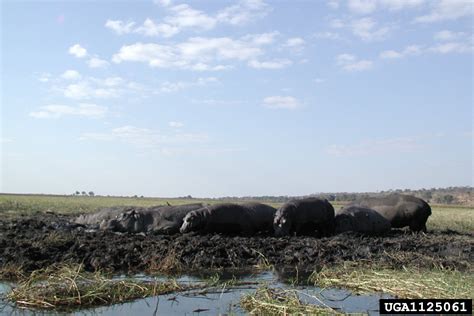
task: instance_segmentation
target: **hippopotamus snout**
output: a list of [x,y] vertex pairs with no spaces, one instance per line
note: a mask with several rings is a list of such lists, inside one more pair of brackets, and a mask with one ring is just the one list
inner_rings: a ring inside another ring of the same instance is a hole
[[115,219],[111,219],[113,220],[102,220],[99,226],[99,229],[104,230],[116,230],[118,226],[118,221]]
[[193,223],[195,220],[191,213],[185,216],[183,220],[183,223],[179,229],[180,233],[186,233],[191,231],[193,226]]
[[284,216],[280,216],[282,217],[276,217],[273,223],[274,232],[275,236],[279,237],[288,235],[290,232],[290,225],[291,227],[289,220]]

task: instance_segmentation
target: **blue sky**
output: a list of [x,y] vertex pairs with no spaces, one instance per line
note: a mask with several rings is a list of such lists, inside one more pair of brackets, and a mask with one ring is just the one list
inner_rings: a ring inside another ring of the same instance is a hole
[[375,191],[396,188],[424,188],[472,184],[473,1],[468,0],[389,0],[266,1],[259,0],[225,1],[162,1],[74,1],[1,2],[1,159],[0,192],[43,193],[71,193],[77,190],[93,191],[99,194],[161,196],[300,195],[318,192]]

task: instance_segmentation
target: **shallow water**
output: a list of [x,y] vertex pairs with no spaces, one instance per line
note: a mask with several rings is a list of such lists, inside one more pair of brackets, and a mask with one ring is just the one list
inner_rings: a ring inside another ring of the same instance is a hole
[[[11,304],[4,302],[0,308],[0,314],[23,315],[92,315],[96,314],[105,315],[212,315],[222,315],[226,314],[237,315],[243,315],[247,314],[239,306],[240,299],[243,294],[255,292],[258,285],[251,284],[235,288],[219,288],[203,293],[199,290],[194,290],[137,300],[132,302],[77,311],[70,313],[59,313],[52,311],[43,312],[20,309],[16,308]],[[320,305],[319,300],[331,307],[346,313],[367,313],[371,315],[378,315],[378,302],[380,298],[389,298],[390,296],[382,294],[372,295],[351,295],[351,291],[340,289],[322,289],[312,286],[295,286],[281,281],[281,276],[275,273],[266,272],[258,274],[239,277],[239,281],[263,282],[272,287],[287,289],[296,289],[300,298],[303,302]],[[191,276],[184,276],[177,279],[181,283],[197,283],[202,282],[202,278]],[[0,293],[7,293],[11,288],[8,283],[0,283]],[[136,279],[151,279],[146,276],[138,275]]]

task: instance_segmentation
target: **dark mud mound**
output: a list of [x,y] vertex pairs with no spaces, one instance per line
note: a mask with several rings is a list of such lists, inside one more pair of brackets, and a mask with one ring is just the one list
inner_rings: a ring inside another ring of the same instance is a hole
[[326,265],[333,265],[348,261],[396,267],[442,267],[463,270],[471,270],[474,259],[474,234],[460,234],[452,231],[417,234],[405,231],[394,231],[384,237],[368,237],[353,233],[347,233],[325,238],[303,237],[291,237],[279,238],[268,236],[249,237],[213,235],[146,235],[120,234],[109,232],[87,232],[82,228],[67,227],[68,218],[49,214],[39,214],[35,216],[5,221],[0,220],[0,269],[20,268],[25,273],[57,263],[83,263],[88,270],[102,269],[114,272],[189,272],[203,269],[232,268],[238,269],[271,264],[277,267],[296,267],[313,270]]

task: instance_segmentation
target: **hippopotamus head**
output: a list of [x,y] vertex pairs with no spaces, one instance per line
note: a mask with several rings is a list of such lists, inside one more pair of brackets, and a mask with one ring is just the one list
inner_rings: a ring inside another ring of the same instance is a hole
[[143,214],[134,210],[124,212],[119,215],[114,219],[107,221],[103,221],[100,225],[101,229],[117,231],[124,232],[139,232],[143,231]]
[[292,224],[291,213],[296,207],[295,205],[287,204],[278,209],[278,210],[275,215],[273,223],[274,231],[275,235],[278,236],[285,236],[290,234],[290,232]]
[[183,219],[183,223],[180,229],[180,233],[185,233],[198,230],[202,227],[204,226],[203,217],[198,211],[190,211]]

